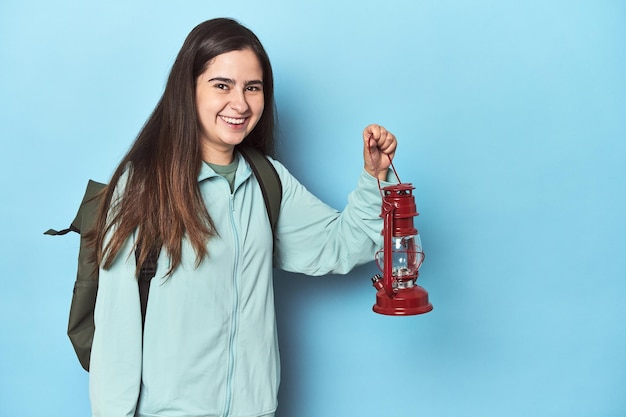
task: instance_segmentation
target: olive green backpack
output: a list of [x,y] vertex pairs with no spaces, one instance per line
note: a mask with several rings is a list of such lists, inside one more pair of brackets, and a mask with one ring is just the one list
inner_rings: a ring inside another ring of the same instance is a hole
[[[95,264],[91,262],[93,250],[81,236],[77,272],[70,309],[68,327],[68,335],[81,365],[88,372],[94,332],[94,314],[98,285],[98,269]],[[260,152],[254,148],[241,146],[238,149],[250,165],[260,185],[270,223],[274,232],[279,212],[282,196],[282,186],[277,172],[267,158]],[[58,231],[53,229],[46,231],[46,235],[64,235],[72,231],[80,234],[90,228],[95,219],[100,201],[103,195],[100,191],[107,185],[89,180],[86,190],[77,214],[69,228]],[[153,250],[149,254],[147,259],[141,267],[138,279],[142,317],[142,323],[145,319],[150,281],[155,276],[159,250]],[[139,259],[139,254],[136,250],[134,258]]]

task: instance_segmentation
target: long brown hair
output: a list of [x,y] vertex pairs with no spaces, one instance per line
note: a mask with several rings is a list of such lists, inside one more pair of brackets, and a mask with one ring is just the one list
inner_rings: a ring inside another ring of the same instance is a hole
[[[141,251],[136,273],[152,248],[165,248],[171,260],[168,276],[181,262],[183,237],[188,238],[195,251],[197,264],[207,255],[207,241],[216,234],[215,225],[206,208],[199,190],[197,178],[202,164],[195,93],[196,80],[213,58],[223,53],[250,48],[259,59],[263,72],[265,109],[257,125],[242,143],[254,147],[267,154],[273,151],[275,124],[275,112],[272,69],[268,56],[258,38],[248,29],[232,19],[220,18],[202,22],[189,33],[172,67],[163,95],[129,150],[115,171],[107,188],[95,225],[88,235],[95,248],[97,264],[105,269],[110,268],[125,242],[133,232],[137,231],[136,247]],[[125,186],[120,188],[121,195],[112,201],[121,177],[127,177]],[[104,239],[110,232],[110,238]]]

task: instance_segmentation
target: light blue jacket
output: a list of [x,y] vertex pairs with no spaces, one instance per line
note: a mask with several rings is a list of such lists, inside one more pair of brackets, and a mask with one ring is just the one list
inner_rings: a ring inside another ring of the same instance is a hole
[[90,393],[93,416],[102,417],[181,417],[246,417],[273,416],[277,403],[280,369],[273,294],[272,268],[312,275],[349,272],[354,266],[373,260],[375,251],[382,245],[380,212],[381,200],[376,179],[363,171],[345,209],[340,213],[323,203],[309,192],[279,162],[272,160],[283,185],[283,197],[276,233],[276,255],[273,266],[271,229],[258,183],[246,161],[240,156],[233,194],[226,180],[204,163],[198,179],[208,210],[215,222],[219,235],[208,242],[208,257],[197,267],[195,253],[187,240],[183,242],[182,263],[167,280],[168,258],[163,251],[159,260],[157,273],[151,284],[142,344],[141,317],[132,238],[128,240],[110,270],[100,270],[99,287],[95,312],[95,331],[90,364]]

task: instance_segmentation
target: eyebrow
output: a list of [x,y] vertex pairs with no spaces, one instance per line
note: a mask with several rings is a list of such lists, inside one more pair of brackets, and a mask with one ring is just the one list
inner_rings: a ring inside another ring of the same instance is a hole
[[[221,77],[216,77],[209,79],[208,82],[212,82],[217,81],[232,85],[236,84],[235,80],[229,78]],[[263,82],[260,80],[250,80],[252,81],[247,81],[243,84],[246,86],[257,84],[263,85]]]

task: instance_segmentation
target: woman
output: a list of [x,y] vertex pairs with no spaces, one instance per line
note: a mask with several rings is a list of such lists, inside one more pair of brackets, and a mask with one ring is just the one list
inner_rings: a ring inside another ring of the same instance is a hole
[[[258,182],[236,148],[243,143],[269,154],[274,138],[274,104],[272,70],[266,53],[254,33],[231,19],[215,19],[200,24],[189,34],[175,61],[162,98],[113,176],[93,236],[100,268],[99,288],[95,314],[95,331],[90,364],[90,392],[93,416],[186,416],[274,416],[280,373],[273,298],[272,267],[307,274],[346,273],[356,265],[370,260],[380,243],[380,197],[377,180],[384,181],[397,144],[394,136],[378,125],[369,125],[363,132],[365,169],[342,214],[313,197],[278,161],[270,159],[282,182],[283,194],[274,244]],[[156,276],[152,279],[143,335],[136,277],[138,268],[153,246],[161,247]],[[142,257],[136,264],[133,252],[138,246]]]

